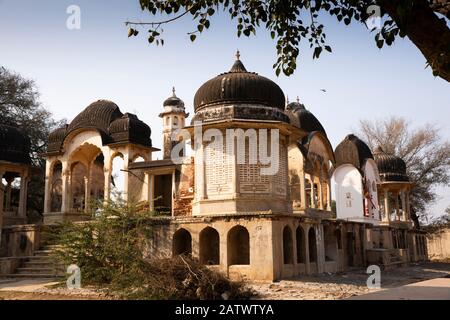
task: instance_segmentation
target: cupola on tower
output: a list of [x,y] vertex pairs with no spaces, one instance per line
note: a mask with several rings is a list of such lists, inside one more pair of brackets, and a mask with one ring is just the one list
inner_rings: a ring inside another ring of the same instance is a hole
[[176,132],[185,126],[185,120],[190,114],[185,112],[185,106],[184,101],[177,97],[175,91],[175,87],[173,87],[172,92],[172,96],[166,99],[163,104],[164,111],[158,115],[163,121],[163,159],[171,159],[171,152],[174,145],[178,143],[176,139],[172,139],[172,138]]

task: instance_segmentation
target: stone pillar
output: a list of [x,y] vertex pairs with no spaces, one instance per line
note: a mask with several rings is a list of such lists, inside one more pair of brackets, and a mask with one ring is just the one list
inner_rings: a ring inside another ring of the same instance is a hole
[[396,220],[399,221],[400,219],[400,212],[399,197],[399,193],[398,191],[394,194],[396,195],[395,199],[396,213]]
[[300,176],[300,191],[301,209],[304,210],[305,210],[307,206],[306,192],[305,187],[305,176],[303,171],[302,171],[299,176]]
[[126,202],[128,200],[129,184],[129,173],[128,168],[130,159],[129,154],[129,149],[124,155],[124,166],[123,170],[124,174],[124,186],[123,190],[124,190],[123,198]]
[[149,178],[149,190],[148,197],[150,205],[150,211],[154,211],[154,176],[152,173]]
[[385,218],[387,222],[390,222],[390,217],[391,211],[389,199],[389,194],[388,190],[385,190],[384,193],[384,199],[385,205],[384,203],[385,211],[386,218]]
[[411,221],[411,217],[410,204],[410,194],[408,190],[406,193],[406,207],[407,217],[407,221]]
[[316,230],[315,229],[316,239],[316,243],[317,259],[316,257],[317,263],[316,261],[317,267],[317,271],[319,274],[324,272],[325,270],[325,252],[324,233],[324,229],[322,224],[318,224]]
[[104,168],[104,203],[106,204],[109,202],[111,194],[111,174],[112,174],[110,165],[108,165],[108,166]]
[[320,172],[320,175],[318,181],[318,208],[322,210],[324,209],[324,205],[323,204],[324,200],[323,193],[322,174],[322,172]]
[[61,208],[61,212],[68,212],[69,210],[69,203],[68,205],[69,197],[69,185],[68,187],[69,179],[69,172],[67,167],[67,162],[62,162],[62,169],[61,173],[62,185],[62,195]]
[[7,212],[11,210],[11,197],[12,183],[14,180],[14,178],[9,178],[7,179],[6,180],[7,184],[5,192],[6,193],[5,202],[5,212]]
[[27,212],[27,198],[28,178],[28,172],[21,174],[20,190],[19,205],[18,212],[18,216],[22,218],[26,218]]
[[46,213],[51,212],[51,191],[53,176],[52,171],[53,163],[47,159],[46,163],[45,174],[45,183],[44,208],[44,212]]
[[[305,252],[305,273],[307,274],[311,274],[310,258],[309,249],[309,228],[305,228],[302,230],[305,230],[304,234]],[[310,228],[312,227],[314,226],[310,226]]]
[[401,192],[402,209],[402,219],[403,221],[407,221],[406,206],[405,192],[403,189]]
[[172,173],[172,188],[171,193],[172,197],[171,202],[171,213],[172,217],[174,215],[175,199],[175,195],[176,191],[175,186],[175,171],[176,173],[175,169]]
[[311,208],[316,208],[315,201],[315,188],[314,177],[311,177],[310,184],[311,182],[311,193],[310,191],[311,200],[310,198],[311,204]]
[[333,210],[332,209],[331,204],[332,200],[332,196],[331,191],[330,181],[328,179],[327,184],[327,206],[326,210],[329,211]]
[[92,166],[90,163],[87,169],[87,175],[88,176],[84,177],[85,185],[85,207],[84,211],[86,214],[89,213],[90,207],[91,195],[91,174]]

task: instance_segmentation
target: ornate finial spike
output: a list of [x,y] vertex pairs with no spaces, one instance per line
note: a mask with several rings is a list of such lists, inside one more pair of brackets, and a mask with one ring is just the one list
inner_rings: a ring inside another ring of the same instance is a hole
[[237,50],[236,55],[236,60],[240,60],[240,52],[241,51]]
[[300,103],[300,100],[298,95],[296,101],[297,99],[297,103]]
[[175,88],[174,85],[172,89],[173,94],[174,98],[176,96],[175,93]]
[[289,104],[289,99],[287,94],[286,97],[286,104]]

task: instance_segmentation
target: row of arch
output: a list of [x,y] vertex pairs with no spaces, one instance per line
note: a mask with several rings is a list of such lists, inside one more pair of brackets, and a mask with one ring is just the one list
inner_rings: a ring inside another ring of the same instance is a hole
[[[228,265],[250,265],[250,238],[248,230],[244,226],[237,225],[230,229],[227,235],[227,243]],[[199,235],[199,259],[201,263],[208,265],[216,265],[220,264],[220,237],[217,230],[208,226],[203,229]],[[174,256],[179,255],[192,255],[192,237],[189,231],[183,228],[181,228],[174,233],[173,238],[172,253]]]
[[[302,226],[298,226],[295,230],[296,255],[294,255],[294,234],[290,226],[285,226],[282,233],[283,253],[283,264],[306,263],[317,263],[318,257],[316,231],[314,227],[310,227],[307,233],[308,253],[306,253],[305,232]],[[230,229],[227,235],[227,255],[228,265],[250,265],[250,238],[248,230],[244,226],[237,225]],[[199,259],[201,263],[208,265],[216,265],[220,264],[220,237],[217,230],[208,226],[203,229],[199,235]],[[325,261],[337,261],[337,250],[342,248],[340,229],[333,232],[331,226],[324,226]],[[189,231],[183,228],[179,228],[173,235],[172,250],[172,255],[192,255],[192,237]]]
[[[115,152],[106,162],[102,151],[97,147],[89,144],[85,144],[76,149],[70,156],[65,169],[62,161],[58,159],[49,164],[50,167],[48,181],[49,194],[47,212],[75,211],[80,212],[87,211],[92,203],[110,198],[110,196],[125,194],[125,174],[124,169],[126,169],[125,158],[121,152]],[[89,161],[81,161],[80,156],[84,151],[82,150],[89,148],[92,156]],[[136,154],[131,160],[132,162],[145,160],[145,155]],[[67,182],[67,188],[63,187]]]

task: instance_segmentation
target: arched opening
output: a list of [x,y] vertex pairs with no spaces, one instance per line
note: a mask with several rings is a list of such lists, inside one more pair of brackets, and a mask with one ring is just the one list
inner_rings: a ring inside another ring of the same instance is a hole
[[62,203],[62,165],[60,161],[57,161],[53,166],[52,172],[51,191],[51,204],[50,202],[51,208],[51,212],[59,212],[61,211]]
[[173,123],[174,126],[178,126],[178,117],[176,116],[174,116]]
[[235,226],[228,232],[227,243],[228,265],[250,265],[250,251],[249,234],[246,228],[242,226]]
[[123,170],[124,168],[124,157],[121,153],[117,153],[112,160],[111,182],[111,186],[110,190],[111,194],[110,196],[112,200],[123,199],[124,193],[125,175]]
[[79,212],[83,212],[85,209],[85,202],[87,173],[87,168],[82,162],[77,162],[73,164],[71,172],[71,205],[72,210]]
[[200,240],[200,249],[199,247],[200,262],[207,265],[218,265],[220,260],[220,249],[219,247],[220,243],[219,238],[219,234],[217,230],[211,227],[207,227],[201,231],[199,236]]
[[309,262],[311,262],[313,263],[317,261],[317,250],[316,237],[316,233],[314,228],[315,227],[311,226],[308,232],[308,236],[309,256]]
[[327,225],[325,226],[324,227],[324,237],[325,261],[337,261],[337,247],[336,234],[333,227],[328,225]]
[[92,207],[95,209],[99,208],[104,199],[104,181],[105,177],[104,172],[104,158],[103,153],[99,153],[96,157],[92,163],[91,171],[91,175],[89,183],[90,183],[90,200],[92,203]]
[[310,208],[312,205],[312,186],[311,182],[309,178],[305,177],[305,191],[306,197],[305,202],[306,208]]
[[181,228],[174,233],[173,238],[173,246],[172,250],[173,256],[182,255],[188,255],[192,254],[192,239],[191,235],[186,229],[182,228]]
[[283,230],[283,258],[284,264],[293,264],[293,247],[292,232],[290,227],[289,226],[285,226]]
[[305,253],[304,238],[304,234],[303,230],[301,226],[298,226],[296,230],[296,239],[297,263],[305,263]]

